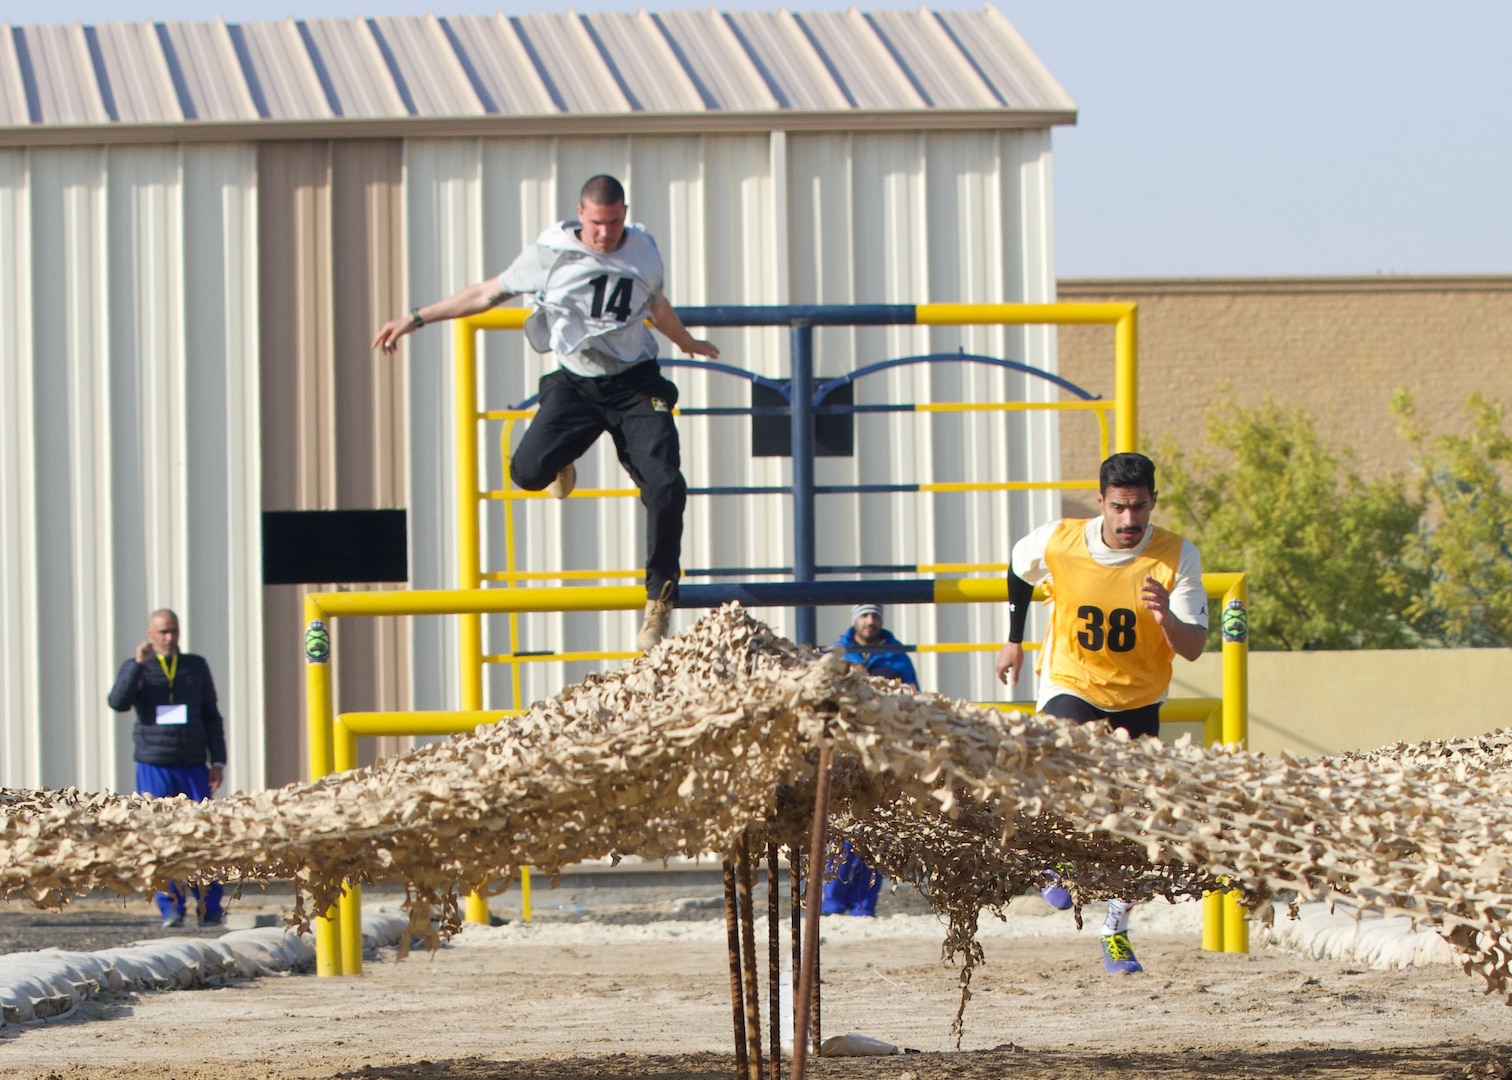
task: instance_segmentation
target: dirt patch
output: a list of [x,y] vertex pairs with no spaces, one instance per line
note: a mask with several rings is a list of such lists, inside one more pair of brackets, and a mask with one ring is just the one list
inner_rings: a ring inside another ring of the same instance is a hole
[[[350,979],[265,978],[222,989],[140,995],[90,1003],[71,1019],[2,1030],[0,1071],[21,1080],[215,1080],[230,1076],[285,1080],[421,1080],[575,1080],[649,1077],[661,1080],[723,1080],[735,1074],[722,916],[703,887],[628,898],[621,890],[537,891],[537,918],[527,927],[505,897],[495,903],[508,926],[470,929],[442,951],[397,962],[388,950]],[[823,1023],[827,1035],[857,1030],[921,1052],[888,1058],[814,1061],[811,1075],[818,1078],[1087,1080],[1114,1075],[1210,1080],[1214,1077],[1491,1077],[1507,1058],[1512,1012],[1453,967],[1383,972],[1266,949],[1244,957],[1199,951],[1192,913],[1159,905],[1136,913],[1133,938],[1148,971],[1140,976],[1108,977],[1101,971],[1092,910],[1084,932],[1031,897],[1013,904],[1008,925],[989,921],[960,1051],[949,1031],[957,999],[957,972],[938,962],[942,930],[931,916],[907,913],[917,898],[885,896],[881,919],[824,919]],[[3,915],[68,919],[25,912],[13,905]],[[88,902],[71,911],[87,920]]]

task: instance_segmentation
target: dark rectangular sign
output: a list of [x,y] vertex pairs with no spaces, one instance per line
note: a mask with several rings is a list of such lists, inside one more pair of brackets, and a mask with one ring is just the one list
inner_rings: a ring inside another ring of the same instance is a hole
[[267,511],[262,514],[263,580],[264,585],[317,583],[322,584],[347,584],[381,582],[404,582],[408,580],[407,512],[403,509],[374,510]]
[[[814,448],[816,457],[850,457],[854,455],[854,414],[824,414],[815,416]],[[791,415],[759,415],[752,417],[752,455],[756,457],[787,457],[791,455]],[[786,406],[787,402],[778,392],[753,382],[750,386],[752,407]],[[824,402],[824,406],[849,406],[853,404],[853,385],[847,382],[830,392]]]

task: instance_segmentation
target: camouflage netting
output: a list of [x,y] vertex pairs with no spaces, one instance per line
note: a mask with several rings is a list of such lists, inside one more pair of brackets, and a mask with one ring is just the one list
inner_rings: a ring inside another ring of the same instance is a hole
[[836,827],[875,867],[920,887],[947,922],[945,955],[962,963],[963,1008],[972,966],[981,959],[977,918],[1038,885],[1045,866],[1069,860],[1069,884],[1077,900],[1197,896],[1225,879],[1251,906],[1346,896],[1360,908],[1407,915],[1442,932],[1495,993],[1511,989],[1512,783],[1507,733],[1324,759],[1273,758],[1108,735],[1108,729],[1002,714],[869,679],[834,655],[790,644],[732,604],[622,669],[569,688],[524,717],[319,782],[206,802],[61,792],[0,791],[0,893],[54,909],[87,889],[148,892],[170,880],[295,881],[300,925],[336,900],[343,881],[403,881],[417,933],[457,929],[459,896],[479,881],[506,882],[522,864],[552,873],[576,861],[632,854],[653,858],[735,850],[744,834],[754,845],[807,843],[819,745],[836,749],[831,802]]

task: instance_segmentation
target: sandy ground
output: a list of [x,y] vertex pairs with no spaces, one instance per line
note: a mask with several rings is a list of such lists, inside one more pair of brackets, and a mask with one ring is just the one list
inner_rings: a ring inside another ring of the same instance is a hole
[[[642,1077],[693,1080],[734,1076],[731,1009],[718,890],[702,885],[683,898],[537,890],[537,919],[524,925],[503,897],[494,908],[511,920],[499,928],[471,927],[442,951],[397,962],[391,949],[369,962],[361,976],[262,978],[229,988],[135,995],[91,1003],[66,1020],[0,1029],[0,1075],[26,1080],[206,1080],[210,1078],[524,1080]],[[990,923],[959,1050],[949,1030],[957,1001],[957,971],[939,962],[940,927],[912,897],[885,898],[879,919],[824,919],[822,1010],[825,1035],[856,1030],[921,1052],[897,1057],[813,1061],[811,1077],[898,1080],[1155,1076],[1173,1078],[1318,1076],[1332,1078],[1501,1076],[1512,1049],[1512,1011],[1453,967],[1377,972],[1268,949],[1240,957],[1200,952],[1195,909],[1155,906],[1136,912],[1132,936],[1147,973],[1115,978],[1102,973],[1095,933],[1100,913],[1089,908],[1084,932],[1033,896],[1014,903],[1007,923]],[[81,904],[65,916],[41,916],[15,905],[0,910],[0,932],[9,948],[72,944],[67,935],[107,915],[121,924],[94,936],[137,935],[154,920],[146,901]]]

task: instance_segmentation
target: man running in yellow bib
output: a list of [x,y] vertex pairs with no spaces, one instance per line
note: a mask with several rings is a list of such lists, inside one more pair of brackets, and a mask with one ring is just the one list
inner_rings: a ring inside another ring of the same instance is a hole
[[[1142,454],[1121,452],[1101,463],[1098,501],[1100,516],[1088,519],[1060,519],[1037,529],[1014,544],[1009,573],[1010,634],[995,662],[996,675],[1007,685],[1017,685],[1024,663],[1023,636],[1034,585],[1045,582],[1052,622],[1040,659],[1039,712],[1081,723],[1103,719],[1134,736],[1159,736],[1159,708],[1167,695],[1175,655],[1194,661],[1204,650],[1208,622],[1200,559],[1194,544],[1149,522],[1157,500],[1154,463]],[[1101,942],[1107,972],[1132,973],[1142,971],[1127,936],[1131,904],[1110,899]],[[1070,896],[1053,878],[1042,893],[1056,907],[1069,907]]]

